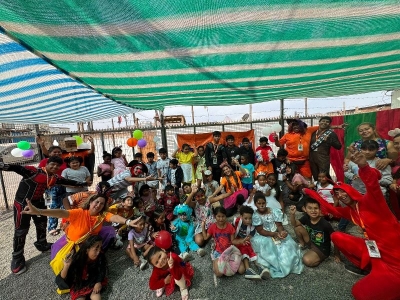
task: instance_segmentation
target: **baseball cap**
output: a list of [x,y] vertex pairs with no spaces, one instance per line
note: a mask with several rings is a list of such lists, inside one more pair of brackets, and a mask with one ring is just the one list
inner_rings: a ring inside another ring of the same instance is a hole
[[204,175],[207,176],[212,175],[212,172],[210,170],[206,170],[205,172],[204,170]]

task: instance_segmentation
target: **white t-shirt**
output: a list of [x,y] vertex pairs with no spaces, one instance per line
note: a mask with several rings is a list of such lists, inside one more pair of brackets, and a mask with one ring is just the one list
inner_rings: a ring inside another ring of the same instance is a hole
[[[90,172],[89,171],[86,167],[82,166],[80,168],[76,170],[69,168],[63,170],[61,176],[64,178],[77,181],[78,182],[85,182],[85,179],[90,176]],[[88,187],[84,186],[86,187],[66,187],[66,192],[71,193],[75,193],[88,190]]]

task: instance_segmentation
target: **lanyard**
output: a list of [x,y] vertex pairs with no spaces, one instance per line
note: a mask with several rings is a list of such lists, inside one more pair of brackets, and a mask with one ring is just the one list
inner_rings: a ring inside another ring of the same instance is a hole
[[215,155],[217,153],[219,144],[213,144],[214,150]]
[[50,189],[53,184],[54,184],[53,179],[55,178],[51,177],[49,182],[49,176],[45,167],[40,168],[46,173],[46,179],[47,185],[47,189]]
[[[359,212],[358,203],[356,203],[356,209],[360,222],[361,228],[362,228],[365,239],[367,239],[368,241],[369,238],[364,225],[364,222],[363,222]],[[350,210],[350,215],[352,220],[354,224],[357,224],[354,219],[351,211]]]

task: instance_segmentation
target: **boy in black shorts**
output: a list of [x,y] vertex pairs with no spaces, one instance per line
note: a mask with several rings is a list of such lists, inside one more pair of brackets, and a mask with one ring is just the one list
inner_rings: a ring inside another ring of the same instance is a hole
[[[330,223],[321,216],[320,204],[315,200],[307,197],[303,208],[306,213],[299,220],[295,220],[296,206],[290,206],[290,220],[295,232],[301,247],[310,249],[303,255],[303,263],[309,267],[316,267],[330,255],[331,249],[331,238],[330,236],[334,231]],[[340,262],[340,252],[334,247],[334,258],[335,262]]]

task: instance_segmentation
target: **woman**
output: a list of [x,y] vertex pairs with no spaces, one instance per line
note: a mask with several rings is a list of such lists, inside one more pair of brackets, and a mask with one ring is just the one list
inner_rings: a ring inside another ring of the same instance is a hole
[[[69,225],[65,231],[65,236],[61,237],[57,242],[52,245],[51,252],[51,258],[54,260],[50,263],[57,276],[63,267],[62,261],[68,253],[68,252],[62,257],[57,254],[63,247],[69,245],[72,252],[75,246],[78,246],[90,236],[93,235],[99,235],[104,221],[129,225],[127,226],[135,227],[138,220],[129,220],[117,215],[114,215],[106,211],[107,207],[106,202],[106,196],[101,194],[96,194],[91,196],[85,204],[81,208],[68,210],[56,209],[39,209],[33,205],[27,199],[27,205],[22,213],[23,214],[43,216],[50,216],[58,218],[64,218],[69,220]],[[111,240],[115,238],[115,232],[111,226],[109,227],[113,230],[108,230],[100,234],[103,240],[103,247],[109,244]],[[53,266],[53,262],[57,266]]]
[[[370,140],[375,140],[379,144],[379,148],[377,153],[377,157],[381,159],[376,163],[376,167],[378,170],[382,170],[392,163],[397,159],[398,153],[394,147],[393,142],[381,138],[376,131],[374,123],[365,122],[358,125],[357,129],[361,139],[354,141],[349,147],[354,147],[358,150],[360,150],[361,145],[363,141]],[[345,159],[345,169],[350,161],[351,154],[349,150]]]
[[[227,212],[227,217],[231,216],[235,213],[236,209],[237,200],[238,196],[243,197],[243,203],[248,196],[248,190],[242,187],[241,177],[246,176],[246,171],[240,164],[236,159],[232,159],[232,163],[239,167],[239,171],[234,171],[227,162],[223,162],[220,166],[222,170],[222,173],[220,185],[210,197],[208,201],[213,202],[223,200],[223,205]],[[225,192],[220,195],[218,195],[224,188]]]

